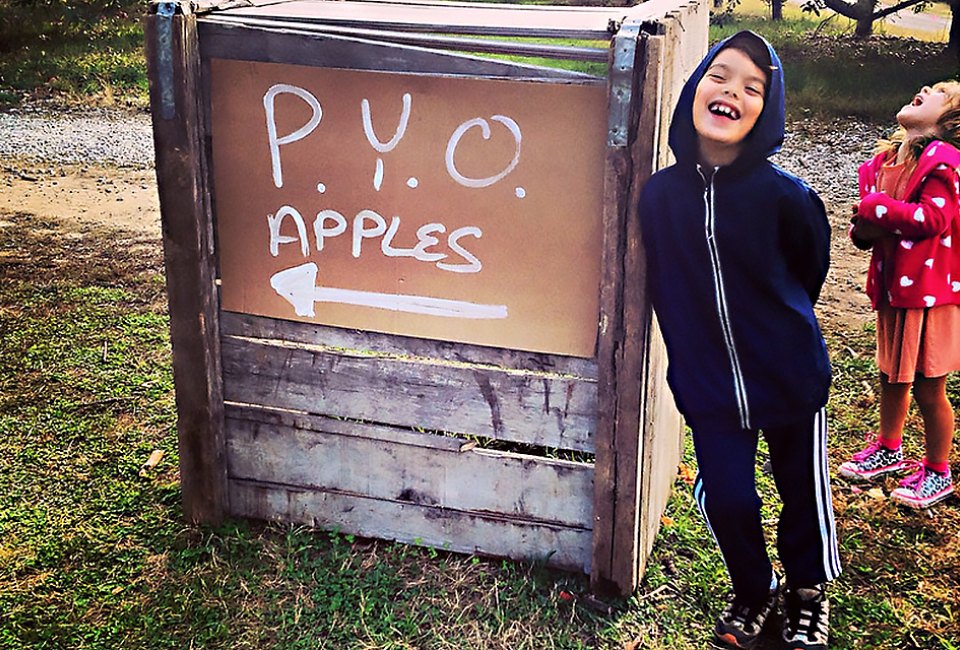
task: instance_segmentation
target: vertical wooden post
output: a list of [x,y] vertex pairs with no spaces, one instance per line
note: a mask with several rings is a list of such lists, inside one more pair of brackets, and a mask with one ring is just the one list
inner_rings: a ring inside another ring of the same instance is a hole
[[638,583],[637,566],[638,544],[640,427],[643,339],[636,339],[637,328],[645,328],[643,319],[636,319],[637,296],[625,296],[624,289],[628,268],[636,265],[636,242],[629,242],[630,197],[635,173],[631,149],[638,137],[637,124],[646,37],[640,31],[638,23],[627,22],[612,40],[609,80],[609,123],[604,185],[604,234],[600,305],[600,336],[598,348],[599,389],[594,488],[593,556],[591,566],[591,588],[598,593],[630,593]]
[[646,45],[645,70],[641,94],[637,141],[632,151],[634,172],[629,203],[627,232],[628,250],[625,260],[625,327],[627,339],[636,341],[637,349],[633,351],[642,367],[643,380],[640,386],[642,407],[640,426],[641,454],[639,478],[640,508],[637,535],[638,552],[636,565],[638,578],[643,575],[654,538],[659,528],[659,520],[667,501],[679,461],[678,452],[682,430],[678,414],[663,408],[665,402],[672,406],[672,397],[666,393],[665,356],[646,293],[646,262],[642,247],[642,234],[640,230],[640,193],[646,181],[659,167],[662,100],[664,40],[663,36],[648,36]]
[[[645,262],[639,224],[638,204],[641,188],[656,168],[659,141],[662,71],[662,38],[629,32],[614,38],[614,49],[619,38],[635,38],[638,47],[628,79],[632,89],[627,138],[611,139],[608,147],[605,186],[605,212],[604,275],[601,289],[600,396],[595,477],[594,542],[591,581],[594,591],[629,594],[638,586],[646,560],[650,495],[658,488],[649,481],[649,464],[657,423],[649,415],[649,350],[651,315],[645,285]],[[611,72],[611,105],[621,92],[616,85],[628,83],[626,69],[614,61]]]
[[205,154],[205,136],[196,17],[189,1],[155,2],[144,24],[156,153],[156,170],[160,199],[173,358],[173,368],[177,399],[181,483],[185,516],[193,522],[217,523],[223,520],[228,510],[223,414],[222,383],[213,227]]

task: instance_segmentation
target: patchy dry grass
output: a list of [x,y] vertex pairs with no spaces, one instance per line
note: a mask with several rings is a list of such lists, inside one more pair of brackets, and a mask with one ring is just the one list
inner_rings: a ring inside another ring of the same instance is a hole
[[[0,645],[11,650],[102,648],[365,649],[704,648],[726,587],[725,571],[690,497],[688,472],[679,479],[641,589],[630,599],[603,603],[588,598],[585,578],[532,566],[457,555],[297,527],[236,521],[216,530],[183,524],[179,501],[174,407],[159,243],[114,232],[68,233],[24,215],[6,215],[0,223]],[[951,649],[960,637],[960,505],[955,497],[930,514],[907,511],[882,498],[896,483],[888,480],[876,493],[835,481],[835,497],[845,572],[832,589],[834,648]],[[870,330],[829,335],[837,377],[830,407],[833,423],[831,464],[834,468],[862,444],[862,433],[876,423],[876,390]],[[764,517],[774,518],[778,508],[769,476],[759,473],[767,503]],[[913,415],[908,428],[907,450],[920,450],[920,421]],[[155,469],[140,471],[144,461],[157,449],[166,452]],[[949,386],[956,405],[960,394],[955,378]],[[773,631],[763,647],[774,648]]]

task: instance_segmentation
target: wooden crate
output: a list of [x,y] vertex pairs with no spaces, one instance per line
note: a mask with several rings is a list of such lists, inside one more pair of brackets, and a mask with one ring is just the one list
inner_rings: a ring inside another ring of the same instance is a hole
[[[707,9],[701,2],[654,0],[631,8],[541,7],[410,1],[404,3],[295,1],[210,4],[159,2],[145,23],[171,322],[184,511],[193,522],[216,522],[230,516],[280,520],[462,552],[543,561],[552,566],[589,573],[595,590],[630,593],[641,578],[677,468],[683,426],[666,386],[663,347],[644,292],[644,267],[636,209],[642,181],[667,162],[666,125],[682,81],[706,50]],[[222,189],[231,184],[212,105],[218,61],[236,61],[459,79],[519,79],[563,86],[603,84],[608,101],[597,218],[601,235],[595,263],[596,340],[588,354],[537,350],[538,342],[499,347],[464,328],[435,337],[337,324],[221,307],[229,249],[222,246],[225,205],[235,205]],[[607,79],[461,54],[449,50],[609,61]],[[601,48],[534,45],[510,39],[533,35],[594,39],[610,44]]]

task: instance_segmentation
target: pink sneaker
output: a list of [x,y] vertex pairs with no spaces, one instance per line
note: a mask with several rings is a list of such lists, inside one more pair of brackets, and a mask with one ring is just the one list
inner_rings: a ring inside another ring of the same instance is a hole
[[902,480],[899,487],[891,492],[891,499],[908,506],[916,508],[927,508],[949,497],[954,491],[950,472],[941,473],[931,469],[922,463],[919,471]]
[[839,467],[839,471],[842,476],[855,480],[870,480],[879,476],[904,471],[916,466],[915,462],[904,460],[902,449],[890,450],[879,443],[879,436],[868,433],[867,440],[873,439],[866,448],[852,456],[851,460],[844,463]]

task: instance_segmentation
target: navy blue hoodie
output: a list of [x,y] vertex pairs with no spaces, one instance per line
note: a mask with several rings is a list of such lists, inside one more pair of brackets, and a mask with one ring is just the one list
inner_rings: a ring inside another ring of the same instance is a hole
[[645,186],[639,206],[650,294],[668,348],[668,381],[680,409],[691,426],[736,426],[748,430],[793,424],[811,416],[827,402],[831,371],[824,341],[813,310],[829,266],[829,226],[822,203],[811,187],[766,159],[780,149],[784,134],[784,91],[781,64],[772,47],[764,41],[773,63],[762,112],[736,160],[726,167],[702,169],[692,111],[697,84],[726,40],[714,46],[683,88],[669,131],[669,142],[678,162],[656,173]]

